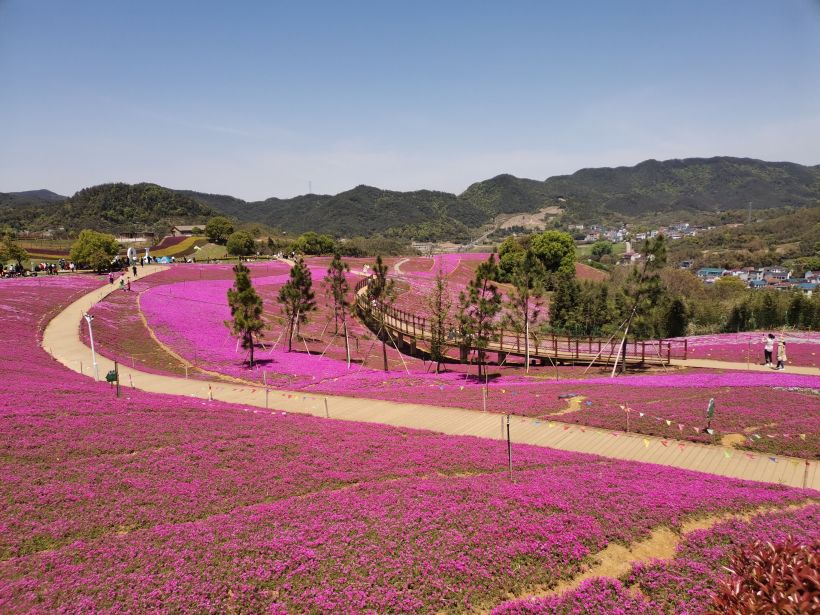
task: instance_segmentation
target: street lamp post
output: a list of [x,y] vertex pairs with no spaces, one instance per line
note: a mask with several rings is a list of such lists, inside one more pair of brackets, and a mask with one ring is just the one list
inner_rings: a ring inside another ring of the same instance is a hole
[[94,377],[97,382],[99,380],[97,363],[94,345],[92,326],[93,317],[94,316],[84,312],[84,317],[88,325],[90,345],[91,347],[92,361],[94,372]]

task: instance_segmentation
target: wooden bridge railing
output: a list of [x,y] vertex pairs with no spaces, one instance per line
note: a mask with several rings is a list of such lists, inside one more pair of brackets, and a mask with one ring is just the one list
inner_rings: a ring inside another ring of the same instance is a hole
[[[603,362],[613,362],[621,349],[621,338],[617,336],[610,341],[592,336],[561,336],[554,334],[540,336],[530,334],[530,353],[532,357],[555,357],[565,359],[587,360],[597,355]],[[429,341],[432,337],[432,330],[428,319],[402,309],[379,302],[368,302],[366,291],[370,278],[365,278],[355,285],[356,301],[362,313],[367,314],[393,331],[420,341]],[[642,340],[632,339],[626,341],[624,354],[629,362],[669,364],[672,359],[686,359],[688,355],[688,340]],[[510,354],[523,355],[525,351],[524,336],[522,332],[510,331],[500,326],[486,350]],[[448,346],[457,347],[462,345],[459,339],[457,325],[450,323],[447,328],[449,333],[445,342]]]

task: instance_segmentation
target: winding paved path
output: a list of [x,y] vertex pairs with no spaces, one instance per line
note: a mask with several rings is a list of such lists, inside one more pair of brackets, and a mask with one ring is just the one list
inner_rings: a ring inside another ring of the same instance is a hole
[[[274,389],[222,382],[213,382],[147,373],[124,365],[119,365],[121,383],[149,392],[177,394],[207,399],[210,393],[214,399],[254,407],[269,408],[342,420],[358,421],[429,430],[452,435],[465,435],[504,440],[504,416],[472,410],[336,396],[326,396]],[[601,455],[612,458],[653,463],[738,478],[820,489],[820,473],[817,462],[779,456],[774,457],[726,448],[617,432],[522,417],[512,416],[510,433],[512,442]],[[56,360],[74,371],[90,374],[90,349],[80,339],[80,324],[85,311],[117,288],[109,285],[91,292],[74,302],[52,319],[45,330],[42,345]],[[98,372],[101,378],[114,366],[112,361],[97,354]],[[162,266],[143,267],[142,278],[167,268]]]

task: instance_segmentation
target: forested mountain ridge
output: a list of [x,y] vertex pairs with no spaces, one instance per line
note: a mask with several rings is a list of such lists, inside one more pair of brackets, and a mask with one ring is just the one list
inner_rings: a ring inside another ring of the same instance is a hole
[[806,166],[788,162],[767,162],[749,158],[716,157],[679,159],[663,161],[648,160],[632,167],[582,169],[571,175],[551,177],[544,182],[550,195],[564,197],[571,201],[577,215],[589,215],[598,212],[612,212],[629,215],[678,210],[715,211],[747,208],[750,202],[754,209],[767,209],[782,206],[814,206],[820,202],[820,165]]
[[[468,227],[477,227],[487,221],[487,215],[473,204],[450,193],[426,190],[406,192],[392,191],[362,185],[335,195],[306,194],[288,199],[271,198],[264,201],[246,202],[229,196],[183,191],[185,195],[218,209],[223,213],[243,221],[263,223],[295,233],[314,230],[340,236],[367,235],[376,233],[402,235],[407,231],[407,238],[433,234],[437,238],[443,234],[465,232]],[[439,232],[430,232],[431,227],[437,227]]]
[[206,222],[209,217],[217,214],[215,210],[191,198],[155,184],[145,183],[131,185],[122,183],[112,183],[85,188],[65,200],[54,202],[41,201],[21,209],[12,205],[0,209],[0,224],[15,227],[14,221],[20,219],[19,213],[24,210],[26,214],[23,230],[34,230],[63,228],[70,233],[89,228],[106,232],[137,232],[155,229],[162,231],[174,223],[185,222]]
[[564,210],[565,219],[588,223],[635,219],[658,213],[727,211],[747,208],[762,209],[816,206],[820,201],[820,166],[807,166],[786,162],[767,162],[748,158],[716,157],[679,159],[663,161],[648,160],[632,167],[582,169],[570,175],[556,176],[540,181],[503,174],[471,185],[460,195],[430,190],[400,192],[362,185],[335,195],[306,194],[286,199],[274,198],[251,202],[226,195],[209,194],[185,190],[169,190],[153,184],[107,184],[82,190],[62,203],[42,201],[37,205],[20,206],[0,200],[0,223],[27,229],[83,224],[102,230],[129,230],[170,220],[197,223],[216,211],[245,222],[259,222],[294,233],[310,230],[342,236],[379,234],[417,240],[467,240],[499,214],[527,213],[558,205]]

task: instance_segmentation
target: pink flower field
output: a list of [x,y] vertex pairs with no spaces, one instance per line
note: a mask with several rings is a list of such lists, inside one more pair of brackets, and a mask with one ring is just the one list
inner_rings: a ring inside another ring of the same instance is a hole
[[[3,345],[16,351],[0,355],[3,378],[0,390],[0,499],[0,611],[5,612],[380,612],[430,612],[501,608],[513,596],[521,598],[583,570],[608,543],[637,541],[660,525],[676,528],[688,517],[766,505],[780,507],[818,495],[813,492],[532,447],[516,446],[513,482],[506,477],[506,446],[500,442],[320,419],[127,389],[117,400],[111,388],[63,368],[38,347],[38,338],[50,314],[101,282],[88,276],[0,281]],[[773,531],[783,523],[773,516],[759,531]],[[810,535],[817,538],[816,524],[805,518]],[[711,558],[706,565],[718,576],[721,569]]]
[[763,332],[748,332],[687,337],[689,356],[693,358],[710,359],[724,361],[745,363],[747,360],[754,364],[763,364],[764,336],[768,333],[774,333],[778,341],[782,338],[786,341],[788,364],[801,366],[820,367],[820,332],[810,331],[767,331]]
[[[704,443],[719,442],[728,434],[736,434],[732,442],[735,447],[762,454],[789,455],[811,459],[820,457],[820,377],[778,372],[657,371],[644,375],[630,375],[612,379],[597,369],[582,377],[583,367],[561,367],[556,382],[553,368],[543,368],[526,377],[520,368],[506,367],[487,386],[487,411],[518,414],[542,421],[554,421],[636,432],[674,439]],[[136,284],[144,316],[160,341],[192,363],[208,371],[225,374],[259,384],[265,377],[269,385],[291,390],[477,409],[484,408],[482,385],[464,375],[469,366],[448,365],[445,373],[435,375],[429,365],[389,349],[391,372],[380,370],[380,346],[357,320],[349,320],[354,359],[366,358],[366,363],[345,367],[342,338],[332,339],[332,323],[327,327],[328,312],[320,310],[305,330],[312,341],[308,349],[303,346],[287,352],[283,342],[275,344],[282,327],[276,321],[279,312],[274,295],[287,274],[284,264],[254,265],[256,283],[273,327],[267,334],[265,346],[257,349],[258,367],[252,371],[243,364],[245,357],[223,324],[229,315],[224,297],[231,283],[228,266],[220,278],[196,280],[196,269],[189,269],[189,281],[184,281],[184,268],[179,267]],[[100,339],[116,340],[120,319],[134,316],[104,302],[93,312],[112,324]],[[410,286],[406,295],[419,298],[430,282],[415,274],[404,277]],[[709,399],[714,397],[718,410],[707,434],[705,412]],[[564,399],[573,393],[584,398],[582,403],[573,411]],[[316,281],[324,275],[323,267],[313,265],[312,272]],[[462,262],[453,260],[448,265],[455,271]],[[320,304],[324,301],[317,287]]]

